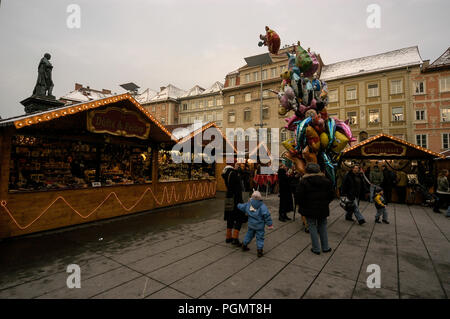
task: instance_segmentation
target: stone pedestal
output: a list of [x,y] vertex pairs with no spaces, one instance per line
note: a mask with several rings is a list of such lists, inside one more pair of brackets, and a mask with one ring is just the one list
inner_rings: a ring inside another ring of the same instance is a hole
[[24,100],[20,102],[26,108],[24,108],[26,113],[32,113],[46,111],[50,109],[57,108],[65,105],[64,104],[64,103],[60,101],[56,100],[57,99],[53,96],[45,96],[32,95],[32,96],[27,98]]

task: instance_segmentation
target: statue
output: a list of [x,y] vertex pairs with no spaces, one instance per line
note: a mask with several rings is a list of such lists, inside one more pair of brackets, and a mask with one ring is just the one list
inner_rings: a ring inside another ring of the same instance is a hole
[[52,90],[54,86],[52,79],[52,71],[53,67],[49,60],[51,59],[51,55],[49,53],[45,53],[44,57],[40,61],[38,68],[38,76],[37,80],[36,85],[33,91],[33,95],[42,96],[47,96],[51,98],[56,98],[52,94]]

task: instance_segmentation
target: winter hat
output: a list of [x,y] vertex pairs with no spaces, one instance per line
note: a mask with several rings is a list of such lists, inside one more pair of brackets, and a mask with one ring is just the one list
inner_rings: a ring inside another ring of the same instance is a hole
[[306,173],[312,174],[316,173],[320,173],[320,166],[318,164],[311,162],[306,165]]
[[226,173],[228,169],[233,169],[233,167],[229,165],[225,166],[222,172],[222,174],[225,174]]
[[258,191],[254,191],[251,197],[251,199],[258,200],[263,200],[260,192]]

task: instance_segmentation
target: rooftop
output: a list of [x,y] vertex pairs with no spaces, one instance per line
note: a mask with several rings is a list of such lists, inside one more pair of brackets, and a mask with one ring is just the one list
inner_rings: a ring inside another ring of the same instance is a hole
[[432,70],[444,67],[446,67],[450,66],[450,46],[443,54],[426,68],[428,70]]

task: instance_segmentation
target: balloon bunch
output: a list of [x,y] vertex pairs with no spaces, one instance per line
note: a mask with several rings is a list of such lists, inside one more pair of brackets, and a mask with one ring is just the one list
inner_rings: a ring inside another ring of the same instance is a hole
[[291,161],[299,173],[303,175],[305,171],[305,167],[308,162],[318,163],[329,178],[335,185],[336,179],[335,170],[340,156],[346,145],[356,140],[353,136],[347,120],[343,121],[333,117],[329,117],[327,113],[328,97],[328,90],[327,83],[318,79],[317,72],[319,64],[316,54],[302,48],[299,41],[291,52],[287,52],[288,60],[288,70],[280,75],[282,81],[279,92],[270,90],[277,95],[280,103],[278,113],[282,116],[293,110],[293,116],[285,118],[286,124],[285,128],[295,132],[295,137],[282,143],[287,150],[283,155],[284,159]]

